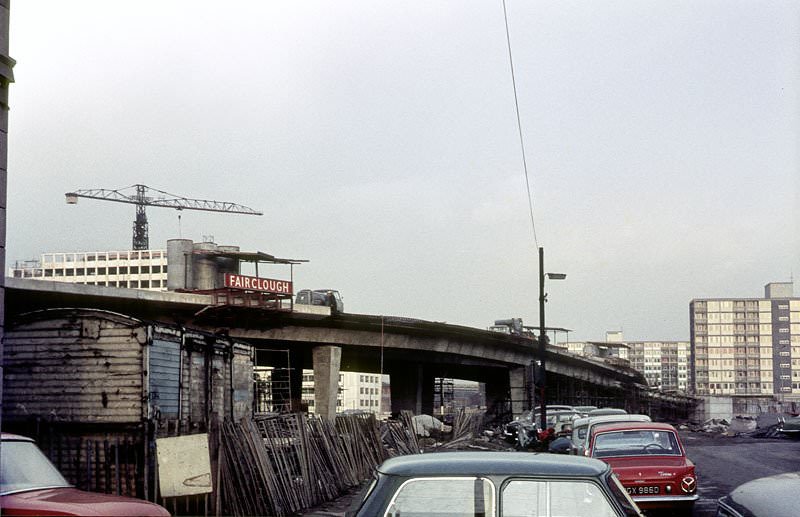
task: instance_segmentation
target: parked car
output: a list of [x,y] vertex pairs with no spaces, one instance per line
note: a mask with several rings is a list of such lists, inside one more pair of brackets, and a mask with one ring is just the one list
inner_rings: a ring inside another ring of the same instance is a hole
[[528,426],[535,426],[533,419],[533,411],[526,411],[519,417],[512,421],[507,423],[503,428],[503,437],[505,441],[512,444],[516,443],[518,432],[521,426],[525,425]]
[[593,410],[598,409],[597,406],[587,405],[589,406],[574,406],[573,408],[576,412],[581,413],[581,416],[588,416],[588,413]]
[[3,433],[0,437],[2,441],[2,452],[0,456],[0,506],[3,516],[26,515],[103,516],[143,516],[164,517],[170,515],[168,511],[159,505],[139,499],[82,491],[71,486],[31,439],[11,434]]
[[627,414],[627,411],[625,409],[617,408],[599,408],[591,410],[587,413],[587,416],[595,416],[616,415]]
[[793,472],[764,477],[750,481],[739,486],[718,501],[717,517],[796,517],[798,513],[797,502],[794,495],[800,492],[800,472]]
[[778,431],[788,436],[795,438],[800,438],[800,416],[793,416],[786,418],[780,417],[778,424]]
[[552,454],[539,454],[504,452],[445,452],[420,455],[400,456],[387,460],[377,469],[376,478],[366,490],[356,509],[347,515],[358,517],[389,516],[425,516],[472,517],[479,515],[498,517],[519,515],[590,517],[642,516],[640,512],[606,464],[597,460]]
[[[521,426],[525,425],[529,427],[533,426],[540,432],[540,408],[537,407],[524,413],[519,417],[504,426],[503,436],[506,441],[510,443],[516,443],[518,431]],[[578,415],[571,406],[561,405],[554,405],[552,406],[547,406],[547,420],[548,428],[558,426],[557,432],[560,431],[564,424],[573,420],[572,415]]]
[[342,297],[338,291],[330,289],[318,289],[316,290],[304,289],[297,292],[294,303],[301,305],[314,305],[327,306],[331,308],[332,312],[343,312],[344,310]]
[[580,416],[580,413],[573,410],[557,410],[559,411],[548,412],[546,417],[547,429],[553,428],[556,435],[560,435],[565,431],[571,434],[571,430],[574,420]]
[[590,436],[589,456],[608,462],[627,491],[642,509],[670,508],[673,513],[683,512],[690,514],[695,503],[698,499],[695,466],[686,456],[685,450],[674,427],[664,423],[642,422],[629,422],[597,425]]
[[651,422],[650,416],[637,414],[624,414],[622,415],[607,415],[579,418],[573,421],[572,427],[571,438],[573,445],[573,453],[583,456],[588,448],[592,427],[596,425],[623,422]]

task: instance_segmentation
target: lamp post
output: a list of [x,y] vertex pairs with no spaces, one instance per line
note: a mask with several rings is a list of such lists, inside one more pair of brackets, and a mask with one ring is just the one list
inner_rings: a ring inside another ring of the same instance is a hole
[[540,362],[539,375],[540,405],[540,419],[542,431],[546,430],[546,346],[548,339],[546,334],[545,317],[545,311],[546,295],[544,287],[545,277],[555,280],[562,280],[566,278],[566,274],[560,273],[544,273],[544,252],[543,247],[539,247],[539,320],[538,353]]

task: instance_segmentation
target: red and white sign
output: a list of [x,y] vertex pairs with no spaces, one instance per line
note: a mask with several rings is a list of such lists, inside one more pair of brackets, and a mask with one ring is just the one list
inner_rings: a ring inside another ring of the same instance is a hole
[[292,281],[279,280],[255,277],[226,273],[224,279],[225,287],[246,290],[250,290],[289,295],[293,294]]

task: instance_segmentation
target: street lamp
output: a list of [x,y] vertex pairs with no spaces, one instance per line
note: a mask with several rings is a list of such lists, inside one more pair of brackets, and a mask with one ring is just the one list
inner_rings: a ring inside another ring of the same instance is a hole
[[540,401],[540,419],[542,432],[546,430],[546,348],[547,340],[545,322],[545,310],[546,294],[544,288],[544,282],[546,277],[552,280],[562,280],[566,278],[566,274],[562,273],[544,273],[544,252],[543,247],[539,247],[539,289],[540,293],[539,298],[539,320],[538,353],[540,360],[539,379]]

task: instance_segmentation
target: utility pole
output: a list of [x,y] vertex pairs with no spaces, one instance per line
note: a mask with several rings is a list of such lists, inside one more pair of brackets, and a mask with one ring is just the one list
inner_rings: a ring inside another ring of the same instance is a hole
[[[16,62],[9,56],[9,20],[10,0],[0,0],[0,232],[2,236],[0,242],[0,406],[2,406],[3,360],[3,342],[5,323],[5,271],[6,249],[6,229],[7,183],[8,111],[8,96],[9,86],[14,80],[12,69]],[[2,428],[2,419],[0,415],[0,431]]]
[[538,248],[539,256],[539,322],[538,353],[540,364],[537,377],[540,396],[540,421],[542,431],[546,430],[546,346],[549,340],[546,334],[545,313],[546,294],[544,285],[545,281],[545,277],[555,280],[562,280],[566,278],[566,274],[560,273],[544,273],[544,251],[542,246]]
[[540,414],[541,430],[546,431],[546,362],[546,343],[547,339],[545,327],[545,310],[546,296],[544,288],[545,275],[544,270],[544,252],[543,247],[538,247],[539,261],[539,320],[538,353],[540,362],[538,380],[540,396]]

